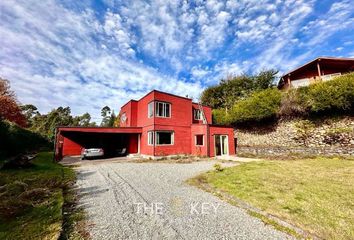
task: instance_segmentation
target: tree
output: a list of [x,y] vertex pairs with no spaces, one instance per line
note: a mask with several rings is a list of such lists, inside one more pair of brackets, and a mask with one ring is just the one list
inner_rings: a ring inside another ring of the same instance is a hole
[[101,114],[102,118],[101,125],[103,127],[108,127],[109,125],[111,111],[110,107],[106,106],[104,106],[101,110]]
[[23,115],[25,116],[28,124],[27,123],[27,127],[32,127],[33,125],[33,120],[34,116],[38,115],[39,113],[37,107],[31,104],[25,104],[27,105],[23,105],[20,107]]
[[277,89],[268,89],[256,92],[255,92],[247,98],[243,100],[236,102],[231,111],[228,121],[233,124],[240,124],[260,122],[272,119],[274,119],[278,113],[281,101],[281,92]]
[[253,92],[265,89],[271,87],[273,83],[278,72],[275,70],[264,70],[254,75],[241,74],[236,76],[228,76],[224,79],[222,79],[218,85],[209,87],[205,89],[202,93],[201,98],[202,103],[211,107],[215,109],[223,108],[227,113],[237,101],[244,99],[251,95]]
[[74,117],[73,120],[73,126],[81,126],[85,127],[92,126],[92,125],[91,121],[90,123],[91,117],[89,113],[84,113],[83,115]]
[[19,125],[20,126],[24,127],[27,125],[26,118],[22,113],[14,92],[10,89],[10,85],[8,80],[0,78],[0,120],[9,120],[7,121],[13,122]]
[[271,70],[264,70],[259,72],[254,78],[254,85],[255,83],[254,89],[259,90],[267,89],[268,88],[274,85],[274,82],[278,73],[278,71],[273,69],[269,69]]
[[115,122],[117,118],[113,110],[112,112],[109,119],[108,127],[113,127]]

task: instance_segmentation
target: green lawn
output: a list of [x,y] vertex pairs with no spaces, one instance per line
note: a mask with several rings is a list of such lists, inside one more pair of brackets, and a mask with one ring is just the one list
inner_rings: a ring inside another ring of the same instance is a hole
[[335,158],[331,159],[327,158],[286,161],[268,161],[247,163],[231,168],[227,168],[222,171],[211,171],[194,178],[190,182],[196,185],[207,184],[214,188],[244,201],[259,208],[265,212],[271,214],[289,222],[312,234],[325,239],[354,239],[354,161]]
[[75,175],[73,170],[62,166],[52,161],[53,154],[48,152],[46,153],[40,153],[34,161],[34,165],[30,168],[18,170],[0,170],[0,239],[57,239],[61,233],[63,220],[62,211],[65,195],[63,193],[74,180]]

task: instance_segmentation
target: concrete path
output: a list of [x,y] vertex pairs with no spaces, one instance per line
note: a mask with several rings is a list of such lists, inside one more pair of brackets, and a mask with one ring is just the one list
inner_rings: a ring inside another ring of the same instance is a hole
[[[86,210],[88,214],[88,221],[93,223],[90,232],[94,239],[235,239],[287,239],[291,237],[268,226],[258,219],[250,216],[243,210],[222,201],[211,194],[186,184],[185,180],[200,173],[211,169],[215,161],[206,161],[187,164],[165,163],[121,163],[103,162],[99,164],[87,164],[79,166],[77,170],[79,174],[77,183],[81,196],[81,204]],[[228,166],[236,163],[222,163]]]

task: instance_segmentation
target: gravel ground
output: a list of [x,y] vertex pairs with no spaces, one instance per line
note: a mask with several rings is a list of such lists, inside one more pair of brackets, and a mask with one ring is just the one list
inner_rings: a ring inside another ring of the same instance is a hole
[[88,214],[88,220],[92,225],[89,230],[93,239],[234,239],[287,239],[291,237],[268,226],[258,219],[250,216],[243,210],[222,201],[211,194],[186,184],[185,180],[201,172],[211,169],[215,162],[208,161],[185,164],[143,163],[116,163],[86,164],[77,168],[79,174],[77,183],[81,194],[81,204],[86,210]]

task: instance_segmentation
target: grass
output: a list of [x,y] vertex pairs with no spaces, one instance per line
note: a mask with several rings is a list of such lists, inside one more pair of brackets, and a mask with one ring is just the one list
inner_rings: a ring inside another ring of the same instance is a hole
[[236,198],[246,202],[260,209],[268,214],[275,216],[292,224],[302,229],[309,234],[325,239],[354,239],[354,161],[349,159],[329,158],[318,158],[314,159],[293,160],[281,161],[267,161],[246,163],[232,168],[227,168],[222,171],[209,171],[189,181],[193,184],[200,185],[206,184],[216,191],[223,192]]
[[75,172],[70,168],[65,167],[52,161],[52,153],[48,152],[39,153],[31,167],[24,169],[12,169],[0,170],[0,239],[58,239],[63,233],[63,219],[63,207],[73,197],[72,193],[66,194],[69,190],[75,179]]

